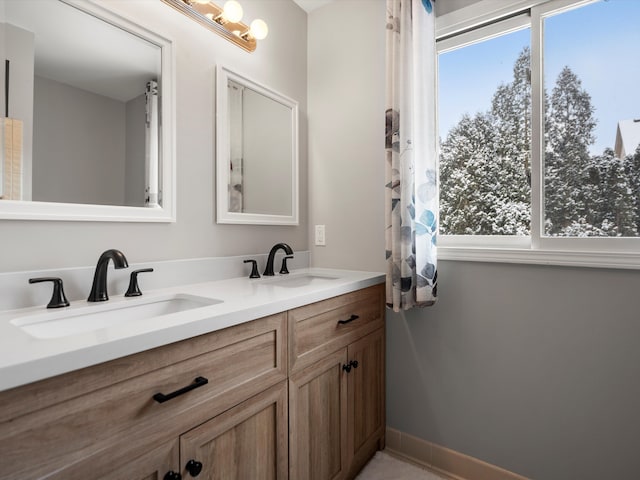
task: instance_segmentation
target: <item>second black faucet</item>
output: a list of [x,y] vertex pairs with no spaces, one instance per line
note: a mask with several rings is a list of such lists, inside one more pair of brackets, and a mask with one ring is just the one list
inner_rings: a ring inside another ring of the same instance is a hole
[[93,282],[90,294],[88,298],[89,302],[107,301],[109,298],[107,292],[107,269],[109,260],[113,260],[114,266],[117,269],[128,268],[128,263],[126,258],[121,251],[115,249],[111,249],[102,253],[96,266]]
[[285,243],[278,243],[272,247],[269,253],[265,270],[263,274],[265,276],[275,276],[274,269],[274,265],[275,255],[277,251],[281,249],[284,250],[287,255],[293,255],[293,251],[289,245]]

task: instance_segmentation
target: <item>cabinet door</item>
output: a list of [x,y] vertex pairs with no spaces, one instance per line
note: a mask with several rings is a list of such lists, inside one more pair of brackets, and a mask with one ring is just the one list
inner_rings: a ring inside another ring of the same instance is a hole
[[297,480],[331,480],[345,478],[348,458],[347,439],[347,378],[342,366],[346,363],[346,348],[327,356],[313,365],[291,376],[289,380],[290,424],[290,461],[289,478]]
[[120,480],[124,479],[133,480],[161,480],[172,478],[169,472],[179,473],[179,454],[178,441],[176,440],[166,443],[154,449],[150,449],[147,453],[133,461],[122,465],[114,465],[113,470],[106,475],[96,476],[95,471],[91,474],[91,458],[87,463],[86,472],[77,478],[99,478],[99,480]]
[[348,443],[350,451],[350,471],[354,473],[358,472],[377,449],[383,447],[382,441],[385,425],[385,381],[384,377],[385,367],[384,353],[385,349],[383,329],[379,329],[348,346],[348,361],[353,367],[348,375],[349,407],[349,414]]
[[[276,385],[180,436],[180,455],[182,479],[188,479],[194,476],[208,480],[271,480],[287,478],[288,453],[287,404],[287,385],[285,380]],[[188,461],[201,465],[201,472],[195,475],[189,472]]]

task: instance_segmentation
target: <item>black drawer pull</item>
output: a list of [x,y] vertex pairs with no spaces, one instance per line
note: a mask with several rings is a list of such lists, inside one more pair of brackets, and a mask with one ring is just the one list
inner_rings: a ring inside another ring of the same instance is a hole
[[337,323],[340,325],[347,324],[359,318],[359,316],[354,314],[352,314],[349,319],[343,320],[339,320]]
[[208,379],[204,377],[197,377],[192,384],[170,393],[169,394],[157,393],[153,395],[153,399],[159,403],[163,403],[174,398],[204,385],[208,383]]

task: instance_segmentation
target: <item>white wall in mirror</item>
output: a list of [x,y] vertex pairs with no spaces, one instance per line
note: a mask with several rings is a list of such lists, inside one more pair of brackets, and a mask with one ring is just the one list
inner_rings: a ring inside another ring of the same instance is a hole
[[[10,91],[10,116],[19,118],[24,125],[21,165],[21,191],[19,196],[0,200],[0,219],[175,222],[175,190],[174,57],[172,41],[93,2],[85,0],[24,0],[10,3],[4,0],[0,4],[0,33],[3,37],[3,53],[11,60]],[[31,54],[25,54],[24,45],[31,45]],[[25,34],[32,41],[23,42]]]
[[298,102],[223,66],[218,66],[216,82],[216,120],[217,222],[222,223],[276,225],[298,225]]

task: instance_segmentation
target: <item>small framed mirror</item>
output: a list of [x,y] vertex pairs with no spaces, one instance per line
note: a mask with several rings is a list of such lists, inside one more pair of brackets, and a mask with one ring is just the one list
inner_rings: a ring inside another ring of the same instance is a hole
[[115,13],[107,8],[89,0],[22,0],[18,2],[2,2],[0,26],[1,50],[7,60],[0,68],[3,97],[2,140],[0,144],[0,167],[3,183],[0,195],[0,219],[162,222],[175,222],[174,82],[172,41]]
[[299,221],[298,208],[298,102],[222,66],[217,67],[217,132],[216,136],[217,150],[216,161],[217,183],[217,223],[273,225],[297,225]]

